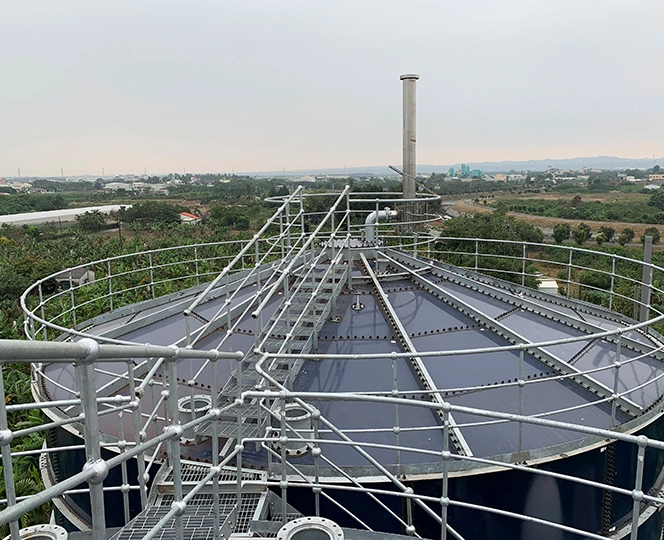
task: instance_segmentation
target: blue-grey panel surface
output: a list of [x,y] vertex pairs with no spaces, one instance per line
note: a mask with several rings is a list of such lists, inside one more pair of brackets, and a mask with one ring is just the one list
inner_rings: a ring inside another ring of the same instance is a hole
[[[621,360],[623,364],[620,368],[618,389],[620,393],[628,392],[625,396],[644,408],[653,404],[664,391],[664,377],[658,379],[664,372],[664,363],[648,357],[635,360],[630,360],[641,355],[622,346],[621,351]],[[599,341],[576,361],[574,367],[583,370],[588,370],[606,366],[612,366],[616,358],[616,344],[603,341]],[[615,369],[607,369],[589,375],[609,388],[614,389]],[[629,392],[628,391],[645,384],[642,388]]]
[[[121,339],[139,343],[149,343],[153,345],[171,345],[186,335],[186,324],[184,314],[178,313],[142,328],[137,329],[121,336]],[[190,321],[190,328],[192,332],[201,327],[202,323],[193,317],[189,317]]]
[[[343,429],[352,440],[358,442],[394,445],[398,440],[392,429],[395,425],[395,413],[397,406],[390,404],[346,401],[339,402],[307,400],[320,410],[322,415],[338,428]],[[443,447],[443,438],[442,429],[430,409],[411,406],[398,406],[399,426],[402,430],[398,437],[400,445],[440,452]],[[349,466],[369,466],[369,462],[354,449],[346,446],[321,443],[323,454],[338,465]],[[365,447],[366,451],[383,465],[395,464],[397,460],[396,450]],[[439,462],[440,458],[436,456],[404,451],[401,455],[401,463],[416,463]],[[323,439],[340,440],[337,436],[331,433],[321,433]],[[352,430],[375,430],[380,429],[387,431],[355,433]],[[415,431],[408,431],[410,428],[426,428]]]
[[341,316],[341,320],[337,322],[326,321],[319,334],[321,340],[343,337],[369,338],[370,337],[391,338],[393,333],[377,303],[374,296],[366,289],[364,294],[359,294],[359,300],[365,307],[357,312],[351,307],[356,301],[356,294],[342,294],[338,296],[336,313],[331,315]]
[[[478,386],[516,380],[519,375],[519,351],[502,351],[491,353],[483,353],[447,356],[421,357],[438,389],[447,389]],[[462,331],[454,331],[411,338],[418,352],[458,350],[493,347],[510,345],[505,340],[488,331],[475,328]],[[550,369],[526,353],[524,357],[523,377],[538,375]]]
[[[582,331],[545,318],[531,312],[521,310],[513,313],[502,319],[501,323],[529,341],[535,343],[575,337],[585,335]],[[546,350],[550,353],[565,361],[570,361],[583,347],[587,346],[591,339],[576,342],[556,345],[547,347]]]
[[512,309],[513,306],[496,298],[493,298],[479,291],[475,291],[461,285],[447,281],[441,281],[438,285],[443,289],[453,294],[461,300],[472,306],[479,311],[493,318],[497,317]]
[[[264,328],[272,323],[271,319],[283,301],[283,294],[277,294],[272,296],[263,309],[261,314],[261,318]],[[256,322],[251,315],[252,310],[250,309],[237,324],[237,329],[245,331],[253,331],[255,326]]]
[[557,298],[561,300],[565,300],[561,297],[554,296],[549,302],[549,300],[532,296],[527,296],[528,303],[533,303],[539,305],[548,310],[552,310],[560,313],[567,316],[575,319],[579,318],[579,313],[575,310],[569,307],[555,303],[554,300]]
[[123,326],[135,318],[137,314],[130,314],[120,317],[95,325],[94,327],[87,330],[88,333],[96,336],[100,336],[110,331]]
[[389,300],[406,331],[410,334],[427,331],[447,329],[457,327],[467,327],[475,323],[474,321],[426,292],[421,290],[410,290],[392,293],[388,295]]
[[[611,407],[606,404],[591,404],[599,398],[574,383],[542,379],[536,383],[528,384],[524,387],[524,414],[533,415],[585,404],[590,404],[582,408],[545,416],[549,419],[575,423],[600,428],[611,429]],[[518,423],[512,422],[470,427],[462,425],[490,420],[483,416],[455,411],[453,415],[463,434],[476,456],[487,456],[518,451]],[[452,404],[470,407],[519,414],[519,390],[516,385],[509,387],[488,388],[482,391],[447,398]],[[540,426],[523,424],[523,450],[532,450],[569,442],[584,437],[580,434],[569,430],[563,430]],[[628,419],[626,415],[618,411],[618,423]]]
[[[244,333],[236,332],[228,336],[225,331],[221,330],[210,334],[200,341],[196,343],[195,348],[201,350],[217,349],[224,352],[230,352],[241,351],[245,353],[249,352],[254,346],[254,337],[253,333]],[[223,339],[223,345],[220,344]]]
[[641,331],[633,330],[635,331],[628,331],[623,333],[624,336],[628,338],[641,343],[648,346],[652,347],[656,347],[660,346],[654,339],[649,336],[644,335]]
[[[393,387],[392,361],[388,354],[393,351],[400,352],[398,344],[391,340],[365,340],[331,340],[319,343],[320,352],[328,354],[358,354],[386,352],[386,359],[353,360],[339,359],[326,359],[321,362],[306,360],[294,384],[294,391],[332,392],[374,392],[389,393]],[[395,406],[377,403],[365,403],[349,401],[310,401],[320,409],[322,414],[337,427],[343,430],[393,428],[395,424]],[[403,428],[426,427],[435,429],[418,432],[401,432],[400,444],[440,451],[442,447],[442,432],[436,416],[431,410],[417,407],[399,406],[399,426]],[[353,449],[337,445],[323,445],[323,452],[338,464],[349,465],[368,465],[367,461]],[[396,359],[398,390],[405,391],[422,389],[405,358]],[[387,444],[395,444],[396,439],[394,433],[390,432],[350,434],[355,441]],[[396,451],[366,448],[369,453],[384,464],[396,463]],[[404,451],[401,456],[402,463],[419,463],[437,461],[433,457]],[[328,434],[324,437],[336,440],[334,435]]]
[[[399,346],[394,340],[341,340],[319,341],[319,352],[323,354],[362,354],[385,353],[385,359],[327,359],[320,361],[306,361],[294,384],[294,388],[304,391],[327,392],[390,392],[393,388],[393,377],[391,352],[402,352]],[[397,389],[404,391],[417,390],[421,389],[406,359],[399,357],[396,361],[397,373]]]
[[63,400],[75,398],[76,388],[74,368],[73,364],[58,363],[43,366],[43,373],[52,381],[46,381],[44,385],[48,391],[50,400]]
[[601,317],[588,313],[579,310],[578,314],[578,318],[591,324],[603,330],[614,330],[625,326],[616,321]]

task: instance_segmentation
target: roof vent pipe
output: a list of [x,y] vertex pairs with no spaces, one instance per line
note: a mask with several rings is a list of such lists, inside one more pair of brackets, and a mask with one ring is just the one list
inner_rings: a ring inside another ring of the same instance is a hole
[[399,211],[393,210],[386,206],[385,209],[371,212],[367,217],[365,221],[365,240],[370,243],[373,243],[376,239],[375,224],[379,222],[389,221],[390,219],[397,217]]
[[415,199],[416,185],[415,181],[416,175],[416,82],[419,78],[418,74],[404,74],[399,77],[403,82],[403,189],[403,199]]

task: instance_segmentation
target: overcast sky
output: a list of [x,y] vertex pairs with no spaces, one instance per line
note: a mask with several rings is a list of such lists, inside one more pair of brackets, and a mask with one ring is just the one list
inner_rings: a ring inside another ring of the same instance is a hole
[[252,171],[397,164],[401,163],[401,73],[418,73],[418,164],[595,156],[648,157],[664,155],[664,2],[660,0],[470,0],[354,0],[350,1],[282,0],[144,0],[93,2],[86,0],[3,0],[0,4],[0,176],[34,176],[89,174],[147,173]]

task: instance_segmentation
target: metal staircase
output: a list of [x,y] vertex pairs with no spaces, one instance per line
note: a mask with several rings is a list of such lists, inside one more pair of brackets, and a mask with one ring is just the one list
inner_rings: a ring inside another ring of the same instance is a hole
[[[347,264],[330,265],[329,260],[315,264],[303,264],[286,280],[280,292],[282,298],[279,306],[268,324],[261,324],[255,341],[256,347],[244,357],[219,394],[218,402],[220,406],[233,402],[244,392],[276,383],[290,389],[303,364],[301,359],[291,360],[274,359],[264,368],[273,383],[264,380],[256,370],[256,365],[266,353],[306,354],[317,350],[318,333],[326,320],[335,313],[336,299],[347,280],[349,269]],[[256,399],[242,406],[241,412],[235,417],[222,417],[217,423],[217,435],[229,440],[225,447],[230,450],[232,441],[247,437],[257,437],[270,420],[265,412],[261,412],[261,405]],[[197,436],[213,436],[212,421],[200,425],[196,432]]]

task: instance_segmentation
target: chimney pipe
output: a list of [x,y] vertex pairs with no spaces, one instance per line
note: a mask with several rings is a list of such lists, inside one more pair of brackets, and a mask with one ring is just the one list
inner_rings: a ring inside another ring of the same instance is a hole
[[403,170],[404,174],[403,179],[403,198],[407,199],[411,199],[415,198],[416,186],[415,182],[416,172],[416,82],[420,76],[416,74],[404,74],[399,77],[403,82]]

